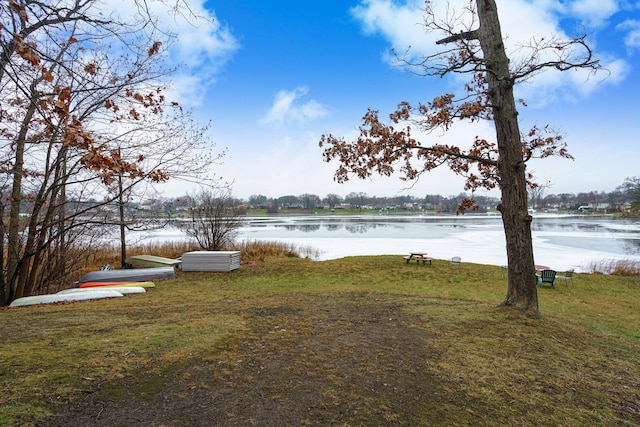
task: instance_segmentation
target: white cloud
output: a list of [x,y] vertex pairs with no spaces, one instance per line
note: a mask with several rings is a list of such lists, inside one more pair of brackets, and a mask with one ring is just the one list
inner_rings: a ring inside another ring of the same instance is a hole
[[[205,8],[205,0],[182,0],[178,2],[153,1],[145,3],[145,7],[156,19],[154,25],[161,33],[175,35],[173,42],[169,47],[165,58],[167,68],[176,68],[169,92],[178,98],[172,99],[188,107],[200,106],[208,86],[215,83],[217,75],[240,47],[238,42],[229,28],[221,24],[214,12]],[[139,13],[137,3],[129,0],[105,0],[101,7],[106,15],[115,11],[126,19],[135,20]],[[156,33],[155,36],[162,38],[162,34]]]
[[262,123],[280,125],[287,123],[303,124],[328,115],[328,108],[313,99],[306,102],[301,102],[301,98],[308,94],[308,88],[305,86],[300,86],[295,89],[290,91],[284,90],[280,90],[276,95],[273,103],[270,109],[261,120]]
[[167,99],[173,101],[177,101],[182,106],[192,107],[200,105],[203,100],[203,95],[204,91],[200,76],[186,73],[175,73],[169,86],[165,92],[164,92]]
[[172,47],[172,54],[178,62],[185,65],[190,69],[198,68],[205,64],[215,71],[219,70],[239,48],[239,44],[228,27],[221,25],[214,12],[206,10],[201,3],[192,0],[193,12],[196,16],[201,16],[205,18],[194,22],[187,17],[179,15],[164,24],[177,34],[177,44]]
[[[238,42],[229,28],[221,24],[214,12],[206,9],[202,0],[190,0],[189,4],[193,16],[163,14],[166,20],[163,24],[177,35],[177,43],[170,48],[170,55],[177,69],[177,77],[174,83],[176,91],[189,102],[189,106],[200,106],[208,86],[215,83],[217,75],[240,47]],[[180,85],[179,82],[188,82],[188,85]],[[199,16],[205,19],[195,19]],[[164,2],[152,2],[155,4]]]
[[640,49],[640,20],[627,20],[615,27],[618,30],[627,32],[625,38],[624,36],[624,41],[627,48],[631,51],[638,49]]
[[623,82],[631,70],[629,64],[624,60],[613,58],[602,58],[602,69],[595,73],[586,69],[576,69],[563,72],[553,69],[537,75],[529,81],[515,87],[515,98],[525,100],[530,107],[537,109],[546,107],[562,101],[577,102],[601,90],[608,85],[615,85]]
[[630,72],[630,66],[626,61],[613,58],[609,61],[605,59],[602,64],[606,71],[601,72],[596,75],[590,75],[587,70],[580,69],[571,74],[575,87],[579,93],[585,96],[589,96],[599,89],[605,84],[617,84],[622,82]]
[[597,28],[605,25],[610,17],[620,10],[619,1],[615,0],[577,0],[570,3],[569,12],[583,21],[587,26]]
[[413,51],[422,52],[428,52],[436,40],[435,35],[426,34],[423,14],[421,10],[425,4],[421,1],[415,0],[409,0],[402,5],[390,0],[364,0],[361,4],[351,9],[351,15],[362,23],[362,29],[365,34],[371,35],[379,33],[390,42],[392,48],[402,54],[407,47],[411,46]]
[[[522,48],[542,39],[549,40],[554,37],[568,38],[561,26],[561,18],[574,14],[584,21],[600,25],[619,9],[618,2],[611,0],[582,0],[571,2],[564,6],[551,0],[511,0],[499,3],[498,8],[506,50],[514,65],[525,58],[532,50]],[[394,51],[402,53],[409,47],[413,58],[427,57],[440,51],[442,47],[435,44],[436,40],[442,37],[442,33],[425,33],[423,1],[407,0],[401,3],[395,0],[363,0],[360,5],[352,9],[352,14],[360,23],[365,34],[379,33],[387,40]],[[617,58],[609,58],[602,61],[609,73],[601,73],[597,77],[589,76],[587,70],[563,73],[551,71],[539,74],[517,89],[530,105],[541,106],[560,97],[573,100],[590,94],[604,85],[618,83],[626,77],[630,66]],[[435,16],[445,22],[456,21],[455,31],[466,29],[464,21],[474,29],[478,26],[470,25],[467,0],[434,1]],[[637,34],[630,33],[628,41],[632,45],[638,42]],[[595,40],[586,40],[595,47]],[[601,58],[607,55],[596,53]]]

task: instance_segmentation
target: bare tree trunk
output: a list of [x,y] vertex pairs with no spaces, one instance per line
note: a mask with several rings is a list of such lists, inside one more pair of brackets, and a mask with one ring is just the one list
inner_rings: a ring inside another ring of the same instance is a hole
[[[36,220],[31,222],[28,235],[29,235],[27,250],[29,250],[29,257],[32,253],[31,268],[24,272],[24,276],[29,276],[24,289],[24,295],[29,295],[33,293],[36,288],[40,287],[36,285],[48,274],[43,274],[41,262],[46,258],[45,243],[50,232],[57,230],[55,218],[57,207],[56,203],[61,185],[51,185],[49,195],[47,191],[41,191],[37,200],[38,210],[33,213],[34,216],[39,215],[43,208],[46,207],[44,218],[40,222],[40,229]],[[56,168],[54,182],[58,183],[61,182],[61,175],[60,164]]]
[[60,192],[57,203],[58,209],[57,231],[56,248],[53,252],[55,271],[55,276],[59,277],[63,275],[65,263],[65,259],[68,255],[67,250],[67,234],[65,231],[65,219],[67,215],[66,206],[67,202],[66,189],[66,183],[68,175],[67,160],[67,152],[66,148],[63,148],[60,154],[62,158],[62,171],[63,181],[61,184]]
[[30,124],[36,112],[35,95],[35,84],[32,84],[31,89],[32,102],[29,105],[22,123],[20,131],[15,140],[15,147],[14,164],[12,174],[13,181],[10,202],[9,222],[7,242],[7,259],[6,276],[9,283],[9,301],[13,300],[16,294],[15,286],[19,260],[21,252],[20,233],[20,213],[22,198],[22,184],[26,139]]
[[495,0],[476,0],[480,25],[478,36],[485,58],[488,93],[493,109],[495,127],[500,158],[499,165],[502,201],[499,207],[504,225],[509,270],[508,275],[508,289],[506,298],[501,305],[518,307],[539,317],[531,228],[531,217],[528,212],[527,199],[527,186],[521,138],[518,122],[518,114],[513,93],[513,81],[510,76],[509,61],[504,48]]
[[0,248],[0,307],[8,304],[9,300],[9,291],[7,278],[5,266],[5,251],[4,249],[6,245],[6,232],[4,219],[5,207],[4,203],[3,198],[0,198],[0,244],[2,245]]
[[125,269],[126,265],[126,229],[125,225],[124,200],[122,174],[118,174],[118,199],[119,217],[120,239],[120,246],[121,268]]

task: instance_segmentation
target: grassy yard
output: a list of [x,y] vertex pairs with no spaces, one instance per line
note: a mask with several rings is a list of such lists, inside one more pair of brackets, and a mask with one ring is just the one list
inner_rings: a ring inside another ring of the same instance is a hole
[[435,260],[432,266],[405,264],[400,256],[375,256],[317,262],[296,258],[271,258],[246,264],[232,273],[178,273],[178,279],[157,282],[157,288],[145,294],[111,300],[0,310],[0,425],[160,425],[164,426],[319,425],[362,426],[385,425],[476,425],[571,426],[580,425],[625,426],[640,425],[640,278],[578,274],[571,283],[557,282],[557,289],[538,289],[542,319],[531,319],[509,309],[496,308],[506,293],[506,278],[499,267],[469,264],[452,267],[447,261]]

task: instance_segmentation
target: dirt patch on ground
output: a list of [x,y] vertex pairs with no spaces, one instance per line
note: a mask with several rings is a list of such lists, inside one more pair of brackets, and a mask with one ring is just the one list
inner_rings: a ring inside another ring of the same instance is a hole
[[438,386],[425,367],[429,362],[429,332],[418,317],[401,310],[399,306],[374,294],[355,294],[348,298],[333,298],[329,295],[300,295],[262,300],[261,306],[255,306],[256,300],[248,300],[245,307],[219,307],[229,313],[240,314],[246,319],[248,330],[226,342],[224,346],[154,373],[140,372],[113,383],[100,384],[78,396],[68,405],[60,406],[59,413],[48,421],[47,426],[116,426],[123,425],[168,426],[209,426],[370,425],[374,419],[381,425],[415,425],[417,413],[423,423],[427,412],[437,418],[437,411],[429,403]]

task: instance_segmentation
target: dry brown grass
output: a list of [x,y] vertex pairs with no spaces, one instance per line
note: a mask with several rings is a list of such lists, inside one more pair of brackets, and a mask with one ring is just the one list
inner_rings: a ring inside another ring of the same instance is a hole
[[318,251],[310,247],[302,247],[289,243],[280,242],[258,241],[247,240],[234,244],[231,250],[237,250],[241,251],[241,258],[248,260],[263,260],[269,257],[312,257],[318,255]]
[[618,260],[605,259],[603,260],[591,262],[588,267],[591,271],[599,273],[621,276],[640,276],[640,263],[636,261],[628,259]]
[[543,319],[532,319],[512,310],[495,308],[506,292],[506,280],[498,267],[465,263],[453,269],[446,260],[434,260],[432,267],[406,263],[398,256],[352,257],[320,263],[292,257],[270,257],[244,265],[232,273],[179,273],[177,279],[159,282],[152,293],[113,300],[0,311],[0,425],[41,425],[107,426],[128,424],[178,426],[241,425],[469,425],[572,426],[576,425],[629,426],[640,425],[640,367],[636,361],[640,348],[640,278],[595,274],[575,274],[573,282],[557,282],[557,289],[538,289]]
[[152,255],[175,259],[179,258],[184,253],[201,249],[193,242],[184,240],[182,241],[154,242],[150,242],[142,244],[138,244],[128,249],[128,256],[131,256],[147,254]]
[[[224,250],[236,250],[241,252],[241,259],[245,262],[259,261],[271,257],[310,257],[318,255],[317,250],[310,247],[301,247],[290,243],[246,240],[234,244]],[[185,252],[201,250],[194,242],[185,240],[181,241],[153,242],[138,244],[127,248],[127,256],[131,256],[147,254],[175,259],[179,258]],[[103,265],[111,265],[117,267],[121,264],[119,248],[106,245],[96,250],[92,257],[86,259],[86,263],[80,269],[82,274],[100,269]]]

